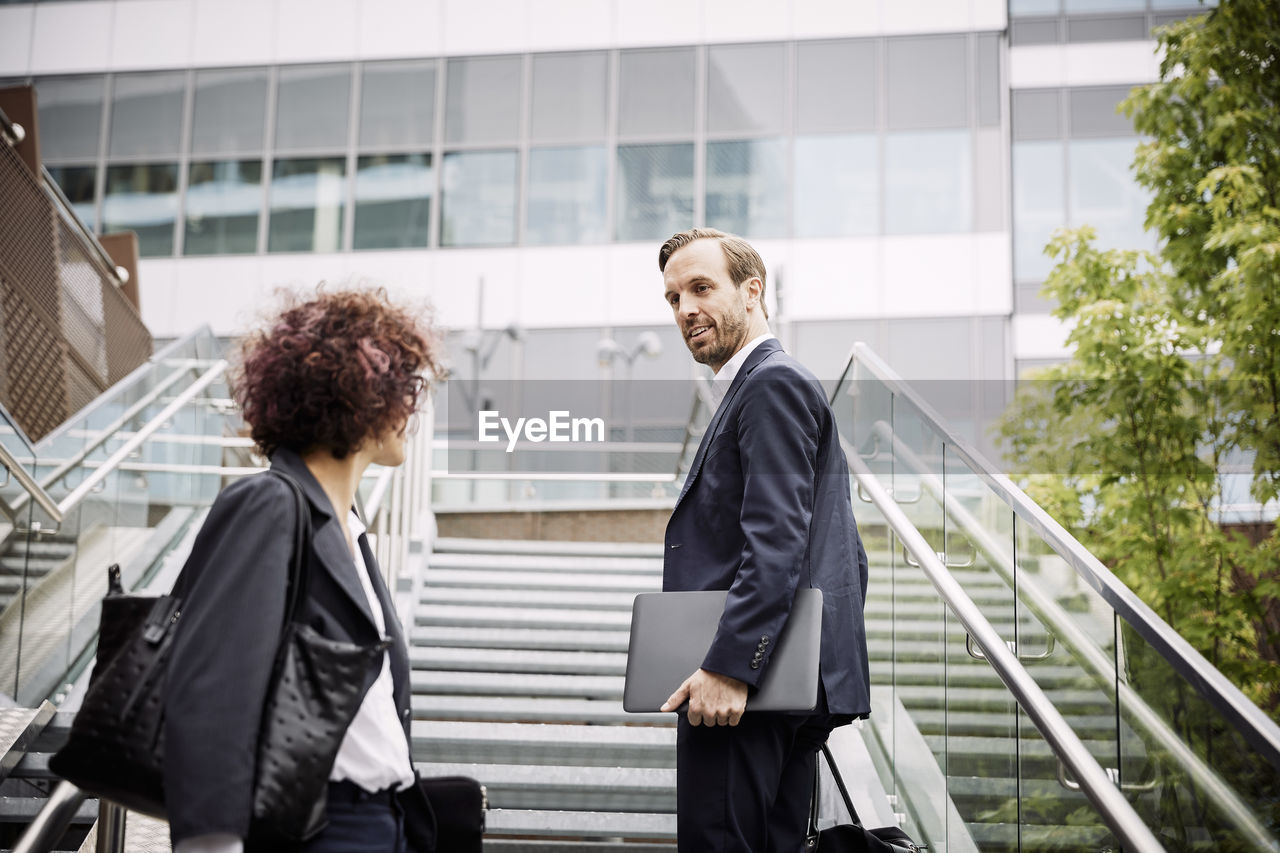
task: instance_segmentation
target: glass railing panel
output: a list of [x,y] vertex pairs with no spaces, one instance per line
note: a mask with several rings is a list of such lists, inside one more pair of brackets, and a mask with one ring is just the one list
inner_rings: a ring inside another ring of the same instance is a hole
[[[970,837],[979,850],[1016,849],[1021,811],[1017,703],[957,619],[949,619],[947,671],[948,792],[955,809],[949,815],[948,838]],[[1018,636],[1016,606],[1008,569],[1012,563],[1014,529],[1012,511],[997,501],[948,445],[943,448],[943,477],[926,484],[931,491],[940,490],[945,512],[943,562],[1000,635],[1011,641]]]
[[[1024,523],[1015,519],[1018,651],[1022,663],[1100,765],[1113,777],[1121,766],[1114,669],[1115,637],[1110,607]],[[1101,815],[1079,790],[1077,783],[1058,761],[1031,721],[1022,715],[1023,754],[1022,769],[1023,839],[1044,849],[1115,849],[1117,842]]]
[[[0,474],[0,537],[0,695],[12,700],[16,697],[18,668],[22,652],[21,644],[26,590],[30,582],[32,545],[35,535],[32,530],[32,503],[14,470]],[[13,458],[15,467],[33,476],[36,468],[34,450],[5,411],[0,410],[0,442]]]
[[[1273,851],[1280,848],[1280,769],[1273,765],[1237,730],[1225,724],[1222,717],[1176,669],[1123,620],[1117,619],[1121,644],[1120,712],[1125,735],[1120,740],[1120,783],[1136,809],[1170,851]],[[1163,728],[1173,736],[1160,736],[1155,728]]]
[[[893,606],[894,681],[898,697],[913,725],[899,725],[894,733],[899,754],[910,755],[920,739],[926,744],[940,772],[921,778],[910,762],[897,766],[896,790],[910,791],[911,799],[942,806],[948,802],[946,779],[952,760],[947,729],[948,687],[949,617],[942,599],[917,563],[906,554],[896,539],[892,562]],[[891,475],[887,487],[892,497],[923,535],[933,551],[943,552],[945,536],[942,496],[928,488],[928,481],[943,478],[943,448],[926,429],[916,410],[897,395],[892,395],[890,424],[879,421],[872,425],[882,452],[891,456]],[[947,839],[947,810],[941,806],[919,814],[922,834],[933,839]],[[916,467],[904,465],[899,449],[907,449],[920,464]]]

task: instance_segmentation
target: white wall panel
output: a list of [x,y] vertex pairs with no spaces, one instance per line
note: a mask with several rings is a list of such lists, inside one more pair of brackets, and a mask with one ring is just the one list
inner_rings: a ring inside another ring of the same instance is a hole
[[361,0],[359,7],[360,16],[359,33],[359,55],[363,58],[376,59],[439,55],[443,42],[443,0]]
[[1009,48],[1009,73],[1011,89],[1025,88],[1146,83],[1158,80],[1159,64],[1154,41],[1110,42],[1020,46]]
[[1007,26],[1007,0],[970,0],[971,6],[969,25],[973,30],[988,31],[1004,30]]
[[970,22],[970,3],[959,0],[881,0],[882,32],[888,33],[954,32],[968,29]]
[[184,68],[190,65],[195,8],[193,0],[132,0],[115,4],[111,52],[111,69],[116,70],[136,70],[162,68]]
[[701,40],[704,16],[704,0],[616,0],[616,21],[618,44],[624,47],[650,45],[671,45],[695,43]]
[[705,0],[704,12],[704,31],[706,40],[713,42],[754,41],[774,40],[789,37],[791,25],[789,4],[772,0]]
[[[657,268],[659,241],[648,243],[620,244],[608,247],[608,263],[599,270],[608,289],[609,310],[605,318],[611,325],[631,325],[648,324],[655,325],[674,324],[672,312],[663,299],[662,275]],[[588,319],[584,317],[579,323],[587,324]]]
[[[841,317],[860,318],[881,316],[884,312],[878,240],[874,238],[794,241],[787,255],[777,263],[783,277],[785,320],[828,320]],[[776,280],[770,285],[777,299]],[[777,302],[770,302],[772,312]]]
[[527,46],[530,51],[547,51],[611,47],[614,43],[616,34],[613,3],[600,0],[559,0],[553,3],[530,0],[528,11]]
[[1006,232],[973,234],[973,280],[971,313],[985,315],[1011,314],[1013,310],[1011,235]]
[[192,62],[198,67],[226,65],[246,65],[269,64],[274,62],[276,17],[274,0],[195,0],[195,18],[192,48]]
[[31,73],[35,75],[57,73],[101,71],[109,67],[112,24],[116,4],[111,2],[78,2],[74,3],[42,3],[35,6],[35,20],[34,33],[31,43]]
[[792,32],[796,38],[859,36],[871,35],[881,32],[881,6],[878,0],[792,0]]
[[528,0],[444,0],[445,8],[443,27],[443,51],[448,54],[492,54],[525,51],[528,41]]
[[882,238],[883,260],[881,284],[885,313],[890,316],[953,316],[973,313],[975,284],[973,280],[975,236],[966,235],[919,235]]
[[1046,313],[1037,315],[1015,315],[1012,319],[1012,329],[1014,353],[1015,360],[1032,359],[1057,359],[1066,358],[1069,354],[1066,344],[1066,338],[1070,327]]
[[35,16],[35,7],[30,5],[0,6],[0,75],[9,76],[24,76],[29,73]]
[[327,0],[321,5],[312,0],[276,0],[275,59],[282,63],[341,60],[353,59],[358,55],[360,17],[358,0]]

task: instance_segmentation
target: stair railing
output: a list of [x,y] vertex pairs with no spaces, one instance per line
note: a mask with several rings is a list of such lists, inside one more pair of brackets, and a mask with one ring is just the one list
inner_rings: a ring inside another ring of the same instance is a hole
[[[1105,692],[1116,691],[1117,699],[1125,714],[1166,751],[1174,762],[1191,776],[1206,794],[1260,849],[1272,849],[1275,840],[1250,809],[1224,780],[1191,750],[1144,698],[1116,673],[1114,658],[1108,656],[1053,597],[1040,588],[963,503],[946,489],[940,477],[882,420],[872,426],[879,438],[891,446],[894,460],[901,461],[935,500],[1007,584],[1049,631],[1048,646],[1052,653],[1056,637]],[[1113,781],[1126,791],[1152,791],[1152,785],[1120,783],[1116,768],[1106,768]],[[1011,642],[1005,644],[1019,661],[1044,660],[1048,653],[1025,656]],[[1061,762],[1058,777],[1067,790],[1079,790],[1079,784],[1064,772]],[[985,651],[975,652],[972,635],[965,637],[970,655],[985,660]],[[860,457],[842,438],[847,455]],[[866,494],[859,478],[859,495]],[[937,555],[947,565],[944,554]]]
[[990,665],[1072,775],[1126,849],[1159,853],[1163,847],[1060,713],[949,570],[860,456],[854,452],[848,459],[850,471],[895,534],[918,563],[941,597],[983,652]]

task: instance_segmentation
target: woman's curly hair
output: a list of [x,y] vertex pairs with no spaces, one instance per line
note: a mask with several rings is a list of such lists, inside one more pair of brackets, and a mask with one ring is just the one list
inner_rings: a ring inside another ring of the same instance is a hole
[[419,397],[429,380],[443,375],[440,337],[431,327],[429,315],[421,319],[390,303],[384,289],[325,292],[322,285],[311,298],[290,297],[288,306],[265,327],[250,334],[240,342],[240,366],[233,381],[233,391],[257,448],[266,456],[283,446],[302,453],[323,446],[340,460],[369,440],[399,427],[417,410]]

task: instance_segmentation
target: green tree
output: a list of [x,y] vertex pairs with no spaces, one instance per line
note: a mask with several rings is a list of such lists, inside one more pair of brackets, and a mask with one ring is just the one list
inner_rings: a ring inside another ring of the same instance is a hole
[[1227,498],[1225,465],[1251,469],[1251,495],[1263,502],[1280,498],[1280,5],[1273,0],[1224,0],[1215,11],[1164,28],[1158,38],[1163,55],[1159,82],[1135,89],[1122,106],[1142,136],[1134,163],[1137,182],[1152,193],[1145,224],[1159,236],[1159,253],[1097,249],[1090,228],[1058,232],[1045,251],[1059,261],[1043,288],[1070,329],[1071,360],[1043,371],[1018,397],[1001,429],[1033,492],[1163,617],[1256,702],[1280,717],[1280,530],[1273,524],[1248,536],[1221,526],[1217,510]]

